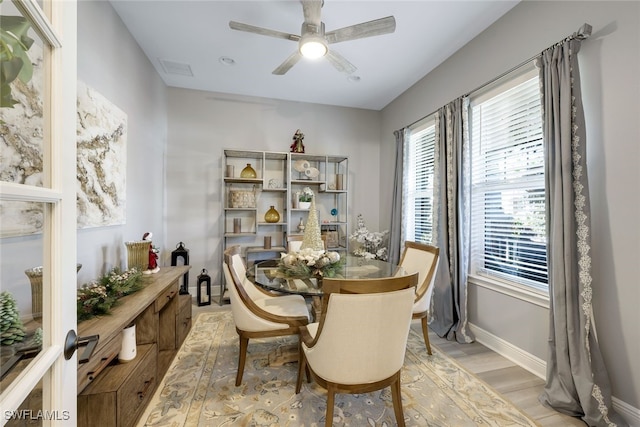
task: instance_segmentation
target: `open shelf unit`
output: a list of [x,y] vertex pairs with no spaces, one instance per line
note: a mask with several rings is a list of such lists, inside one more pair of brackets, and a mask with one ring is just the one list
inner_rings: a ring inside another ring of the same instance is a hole
[[[296,202],[297,193],[308,187],[314,192],[321,229],[327,233],[328,249],[345,253],[348,249],[348,158],[343,156],[315,155],[296,153],[228,149],[224,149],[222,159],[222,195],[223,205],[221,221],[222,227],[222,250],[237,244],[243,247],[243,255],[247,264],[266,259],[278,257],[280,252],[286,251],[287,234],[300,234],[298,227],[301,219],[306,226],[309,210],[298,208]],[[219,289],[211,289],[219,304],[226,302],[225,294],[226,286],[224,275],[221,273]],[[279,222],[267,222],[264,215],[272,205],[280,216]],[[255,171],[255,177],[241,177],[242,171],[249,166]],[[265,236],[271,239],[270,248],[265,248]]]

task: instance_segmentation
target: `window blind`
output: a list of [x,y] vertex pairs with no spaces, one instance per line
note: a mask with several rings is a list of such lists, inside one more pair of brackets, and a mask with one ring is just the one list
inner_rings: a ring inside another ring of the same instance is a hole
[[497,276],[512,281],[546,290],[548,281],[547,268],[545,221],[545,191],[541,101],[538,78],[534,77],[499,93],[477,104],[472,104],[471,113],[472,184],[471,195],[471,267],[473,273]]
[[434,173],[435,131],[435,125],[431,124],[420,129],[411,132],[407,149],[405,149],[405,174],[404,211],[406,216],[405,233],[405,239],[425,243],[431,243],[433,226],[433,195]]

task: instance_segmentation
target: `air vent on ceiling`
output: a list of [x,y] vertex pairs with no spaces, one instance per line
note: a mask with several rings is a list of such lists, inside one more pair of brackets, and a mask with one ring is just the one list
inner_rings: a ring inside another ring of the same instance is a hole
[[190,66],[191,65],[160,59],[159,61],[165,73],[170,74],[186,76],[193,76],[193,73]]

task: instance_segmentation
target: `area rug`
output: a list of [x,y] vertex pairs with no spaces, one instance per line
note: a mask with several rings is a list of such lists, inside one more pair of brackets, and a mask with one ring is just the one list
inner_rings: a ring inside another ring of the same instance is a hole
[[[304,383],[300,394],[295,394],[297,363],[289,363],[282,366],[268,366],[268,354],[279,347],[298,342],[293,338],[250,340],[242,386],[235,387],[238,351],[238,338],[230,311],[200,314],[137,426],[195,427],[216,426],[287,426],[296,427],[325,425],[326,391],[314,383]],[[535,422],[490,387],[432,345],[433,356],[426,353],[418,323],[410,331],[405,362],[401,377],[404,414],[407,426],[469,427],[484,426],[539,426]],[[396,425],[389,388],[378,392],[352,395],[342,394],[336,395],[333,426],[391,426]]]

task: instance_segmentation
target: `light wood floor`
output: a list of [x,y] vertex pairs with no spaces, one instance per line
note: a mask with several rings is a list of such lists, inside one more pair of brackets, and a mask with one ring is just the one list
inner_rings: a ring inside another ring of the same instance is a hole
[[[462,344],[445,340],[431,331],[429,335],[430,342],[496,390],[535,420],[542,426],[554,427],[587,426],[582,420],[564,415],[546,407],[539,403],[538,398],[544,387],[544,380],[526,370],[481,344],[476,342],[469,344]],[[413,328],[418,327],[418,323],[414,321]]]
[[[569,417],[547,408],[539,403],[538,398],[544,387],[544,380],[534,375],[480,343],[462,344],[445,340],[430,332],[430,342],[496,390],[544,427],[567,427],[576,426],[583,427],[587,424],[577,418]],[[193,309],[193,319],[201,312],[216,310],[231,310],[229,305],[218,306],[215,302],[211,305],[199,307],[194,302]],[[420,324],[416,320],[411,326],[420,332]]]

